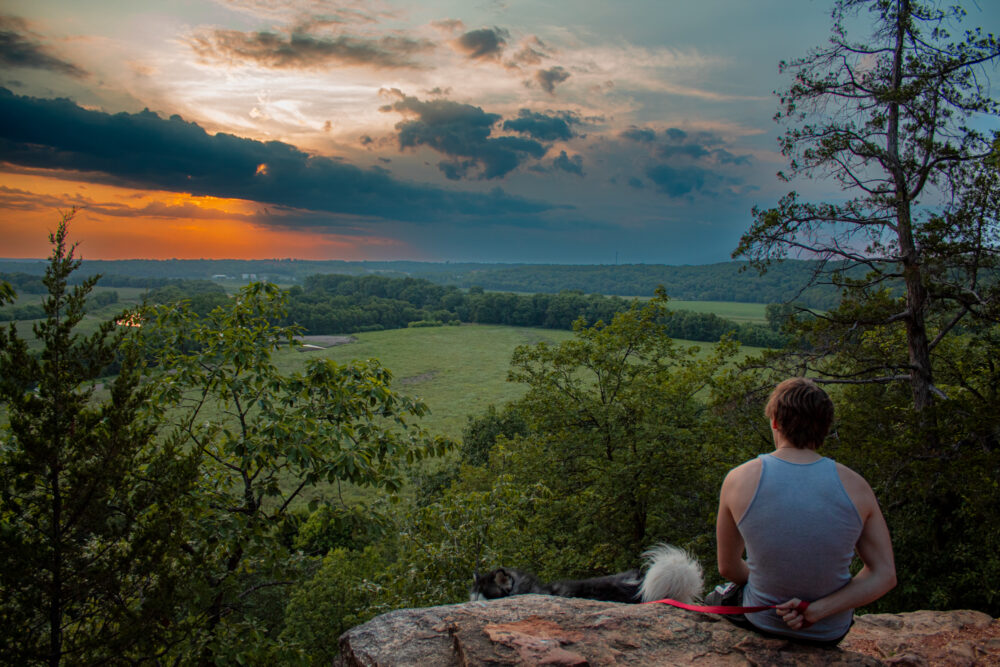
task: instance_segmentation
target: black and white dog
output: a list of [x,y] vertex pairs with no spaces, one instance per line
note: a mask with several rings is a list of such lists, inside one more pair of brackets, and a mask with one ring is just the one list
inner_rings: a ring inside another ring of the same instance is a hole
[[702,594],[703,578],[701,566],[683,550],[666,544],[661,544],[642,554],[646,560],[644,571],[634,570],[606,576],[580,580],[564,580],[545,584],[531,574],[511,568],[499,568],[483,575],[475,574],[470,596],[471,601],[487,600],[529,593],[629,603],[645,602],[667,598],[689,603]]

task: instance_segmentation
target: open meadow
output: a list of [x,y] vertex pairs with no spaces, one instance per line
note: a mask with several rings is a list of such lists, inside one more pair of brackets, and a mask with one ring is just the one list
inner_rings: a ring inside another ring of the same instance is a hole
[[670,299],[669,309],[679,311],[683,310],[698,313],[709,313],[739,323],[766,324],[766,304],[758,303],[722,301],[686,301]]
[[[546,342],[555,344],[573,337],[571,331],[491,325],[464,325],[424,328],[412,328],[354,334],[354,342],[319,350],[303,351],[282,350],[278,355],[277,360],[286,370],[301,367],[310,356],[322,356],[344,364],[355,359],[376,358],[393,373],[393,389],[422,399],[431,410],[422,422],[431,432],[458,439],[469,415],[478,416],[491,404],[498,407],[523,395],[526,387],[506,380],[512,353],[518,345]],[[708,349],[711,344],[678,340],[678,344]],[[743,354],[756,353],[759,349],[746,347]]]

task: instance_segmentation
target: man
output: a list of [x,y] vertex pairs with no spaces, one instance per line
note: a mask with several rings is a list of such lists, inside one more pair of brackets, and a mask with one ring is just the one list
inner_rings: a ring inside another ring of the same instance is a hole
[[[717,522],[717,556],[720,575],[737,585],[708,598],[709,604],[777,605],[776,609],[746,614],[744,623],[764,634],[793,638],[830,646],[840,643],[853,622],[853,609],[880,598],[897,584],[890,534],[871,487],[859,474],[816,453],[831,427],[834,406],[827,393],[807,378],[793,378],[780,383],[772,393],[764,411],[771,423],[775,451],[742,464],[728,473],[722,485]],[[852,579],[849,569],[855,550],[865,566]],[[806,609],[799,609],[802,601],[809,603]]]

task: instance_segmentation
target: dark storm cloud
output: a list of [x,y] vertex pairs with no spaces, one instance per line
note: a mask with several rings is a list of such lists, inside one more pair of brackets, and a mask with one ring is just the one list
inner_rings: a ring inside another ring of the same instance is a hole
[[195,34],[188,40],[192,48],[203,60],[214,62],[237,63],[251,63],[275,69],[311,69],[334,64],[391,68],[423,68],[411,56],[431,50],[435,47],[431,41],[397,36],[387,36],[375,39],[342,35],[330,36],[312,35],[305,29],[293,31],[287,35],[270,32],[246,32],[218,29]]
[[670,128],[665,131],[666,138],[671,141],[675,142],[679,142],[684,140],[687,136],[686,132],[677,128]]
[[736,155],[721,147],[724,142],[723,138],[711,132],[699,132],[691,134],[677,128],[670,128],[664,132],[665,143],[659,147],[658,152],[659,156],[666,159],[678,157],[684,157],[694,160],[706,160],[725,165],[742,165],[749,164],[751,159],[749,155]]
[[543,141],[570,140],[574,135],[571,125],[581,123],[580,118],[571,112],[561,112],[551,115],[533,112],[527,109],[521,109],[516,119],[503,121],[503,129],[529,135],[538,140]]
[[570,77],[570,73],[560,66],[556,66],[546,70],[539,70],[536,74],[535,80],[547,93],[554,94],[556,85],[565,81]]
[[646,175],[656,186],[659,191],[673,198],[684,196],[702,190],[709,181],[717,181],[718,177],[707,170],[691,166],[676,168],[665,164],[661,164],[647,168]]
[[714,157],[722,164],[730,164],[743,165],[750,164],[751,160],[751,155],[735,155],[724,149],[716,149],[713,153]]
[[565,151],[561,151],[559,156],[554,159],[553,166],[555,169],[578,175],[583,177],[582,158],[579,154],[569,157]]
[[32,34],[24,20],[19,17],[0,15],[0,62],[5,66],[46,70],[78,78],[87,77],[87,72],[76,66],[51,54],[41,43],[31,37]]
[[492,28],[486,28],[469,31],[457,38],[454,43],[455,48],[471,59],[497,59],[501,56],[509,36],[508,31],[497,27]]
[[395,103],[382,107],[383,111],[395,111],[414,118],[396,124],[400,149],[426,146],[452,159],[439,163],[438,168],[451,180],[469,176],[474,170],[478,170],[478,179],[501,178],[530,158],[541,158],[548,148],[535,140],[512,136],[491,137],[493,128],[502,119],[498,114],[486,113],[479,107],[441,99],[422,101],[417,98],[403,95],[398,91],[390,91],[399,98]]
[[677,156],[682,156],[697,160],[712,154],[704,147],[697,144],[685,144],[681,145],[668,145],[662,146],[659,150],[660,157],[671,158]]
[[414,222],[434,222],[445,216],[529,216],[553,207],[513,197],[498,189],[488,195],[456,192],[400,181],[379,170],[366,170],[324,157],[310,156],[291,145],[275,141],[262,142],[220,133],[213,136],[176,115],[165,119],[150,111],[113,114],[87,110],[66,99],[41,99],[15,95],[0,87],[0,160],[24,167],[82,171],[92,181],[139,187],[239,199],[328,213],[378,217]]
[[656,137],[656,134],[654,130],[646,128],[640,128],[632,125],[631,127],[621,132],[620,136],[629,139],[638,143],[650,143],[654,141]]

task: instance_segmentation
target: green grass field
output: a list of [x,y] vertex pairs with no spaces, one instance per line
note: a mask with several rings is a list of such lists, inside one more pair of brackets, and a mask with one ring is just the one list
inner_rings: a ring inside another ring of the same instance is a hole
[[421,398],[432,411],[422,422],[433,432],[458,439],[469,415],[480,415],[490,404],[499,406],[522,395],[525,388],[506,381],[511,355],[517,346],[545,341],[555,343],[572,337],[572,332],[566,331],[486,325],[466,325],[403,329],[355,334],[356,342],[314,351],[282,351],[278,358],[279,365],[289,369],[301,367],[309,357],[320,356],[342,363],[357,359],[376,358],[393,373],[393,388],[403,393]]
[[700,301],[689,301],[671,300],[668,305],[672,310],[685,310],[700,313],[713,313],[723,318],[741,323],[745,322],[749,323],[766,324],[766,304],[756,303],[734,302]]
[[[288,350],[280,352],[277,361],[286,370],[300,368],[311,355],[319,355],[343,363],[356,359],[376,358],[393,373],[393,389],[422,399],[432,411],[422,422],[431,432],[458,439],[469,415],[479,416],[491,405],[500,406],[523,395],[527,387],[506,381],[513,350],[519,345],[545,342],[556,343],[573,337],[570,331],[488,325],[464,325],[439,327],[403,329],[355,334],[356,342],[320,350],[304,352]],[[707,350],[712,344],[678,340],[678,344],[696,346]],[[744,354],[756,352],[757,348],[744,348]]]

